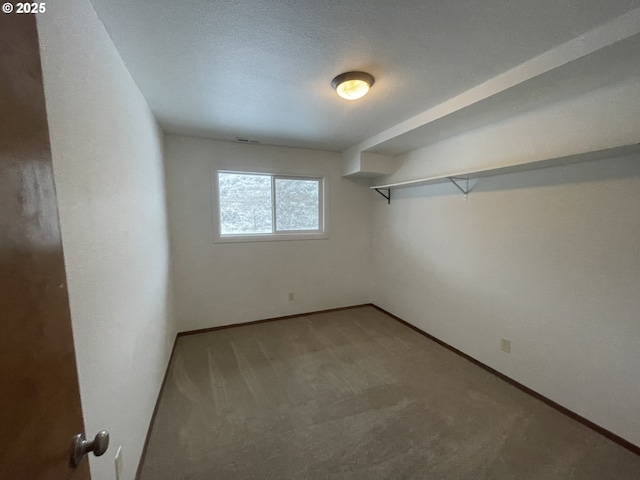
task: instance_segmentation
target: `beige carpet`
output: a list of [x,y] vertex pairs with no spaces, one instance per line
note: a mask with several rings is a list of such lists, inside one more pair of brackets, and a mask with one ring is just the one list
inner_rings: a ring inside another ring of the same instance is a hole
[[141,480],[296,479],[488,479],[541,479],[640,480],[640,458],[369,306],[352,309],[180,337],[153,428]]

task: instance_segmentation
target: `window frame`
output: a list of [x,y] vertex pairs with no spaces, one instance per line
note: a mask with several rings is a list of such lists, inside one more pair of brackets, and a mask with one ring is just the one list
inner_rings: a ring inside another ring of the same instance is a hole
[[[326,219],[327,215],[327,178],[324,174],[312,173],[299,173],[291,174],[258,169],[218,168],[212,168],[212,194],[214,238],[214,243],[235,243],[292,240],[305,240],[324,239],[328,238],[327,223]],[[272,233],[240,234],[221,234],[221,207],[219,191],[219,173],[269,176],[271,181],[272,219]],[[315,230],[277,230],[276,212],[277,208],[276,199],[276,190],[275,186],[278,179],[293,180],[314,180],[319,182],[318,212],[319,228]]]

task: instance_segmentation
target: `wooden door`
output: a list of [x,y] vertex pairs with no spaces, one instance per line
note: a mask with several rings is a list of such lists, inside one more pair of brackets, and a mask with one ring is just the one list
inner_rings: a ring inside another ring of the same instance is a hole
[[87,458],[78,469],[70,469],[70,447],[73,435],[84,431],[77,375],[52,167],[35,15],[0,14],[0,479],[23,480],[90,480]]

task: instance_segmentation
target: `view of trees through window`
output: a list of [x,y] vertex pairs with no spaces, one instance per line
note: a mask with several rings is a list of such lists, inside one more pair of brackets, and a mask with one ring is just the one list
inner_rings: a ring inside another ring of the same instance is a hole
[[252,173],[218,172],[218,187],[220,218],[220,235],[254,235],[293,232],[319,232],[321,228],[321,213],[320,208],[322,180],[318,178],[301,178]]

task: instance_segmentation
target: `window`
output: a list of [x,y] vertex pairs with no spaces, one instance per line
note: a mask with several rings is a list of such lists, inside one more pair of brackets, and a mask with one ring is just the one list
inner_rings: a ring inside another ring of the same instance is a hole
[[311,238],[316,238],[324,234],[323,190],[323,178],[319,177],[290,176],[260,173],[217,171],[218,239],[222,241],[245,240],[261,240]]

